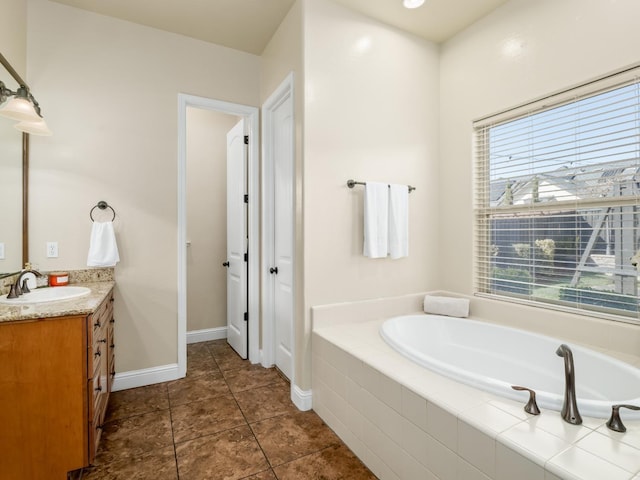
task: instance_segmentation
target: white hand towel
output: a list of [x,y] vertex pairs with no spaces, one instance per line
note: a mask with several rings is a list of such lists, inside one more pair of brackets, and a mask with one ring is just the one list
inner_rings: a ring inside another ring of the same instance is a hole
[[390,185],[389,190],[389,254],[392,259],[396,259],[409,256],[409,231],[408,212],[409,204],[408,199],[409,191],[407,185]]
[[364,198],[364,245],[363,252],[364,256],[372,258],[386,258],[388,251],[388,202],[389,196],[387,184],[372,182],[366,182]]
[[426,313],[456,317],[467,317],[469,314],[469,306],[470,302],[468,299],[460,298],[446,297],[430,295],[425,295],[423,304],[424,312]]
[[87,260],[87,266],[93,266],[107,267],[114,266],[120,260],[113,226],[113,222],[93,222],[90,240],[90,245]]

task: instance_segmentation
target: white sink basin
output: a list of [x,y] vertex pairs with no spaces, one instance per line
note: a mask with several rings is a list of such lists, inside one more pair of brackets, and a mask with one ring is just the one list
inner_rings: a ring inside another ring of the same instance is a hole
[[53,287],[39,288],[13,299],[8,299],[6,294],[0,297],[0,303],[5,304],[12,304],[17,305],[49,302],[72,299],[90,294],[90,288],[75,286],[60,286],[58,287]]

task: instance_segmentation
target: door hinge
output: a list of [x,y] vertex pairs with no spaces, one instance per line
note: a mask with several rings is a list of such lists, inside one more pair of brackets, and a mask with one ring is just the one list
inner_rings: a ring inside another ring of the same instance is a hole
[[244,261],[247,262],[248,262],[248,253],[245,253],[244,256]]
[[249,196],[248,194],[244,194],[244,203],[248,204],[249,200]]
[[249,137],[250,136],[246,135],[244,137],[244,144],[247,145],[249,144]]
[[244,312],[244,321],[248,321],[249,317],[248,312]]

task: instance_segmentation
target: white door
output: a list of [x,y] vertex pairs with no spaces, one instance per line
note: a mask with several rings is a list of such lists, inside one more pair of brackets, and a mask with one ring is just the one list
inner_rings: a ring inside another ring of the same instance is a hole
[[247,320],[245,320],[248,311],[247,306],[247,259],[245,255],[247,251],[247,211],[244,199],[246,188],[246,153],[244,121],[243,119],[227,133],[227,282],[227,340],[230,345],[243,359],[247,359]]
[[273,171],[273,258],[274,264],[270,269],[273,279],[273,312],[275,364],[288,378],[292,379],[293,367],[294,281],[294,191],[293,187],[294,175],[294,144],[293,103],[291,94],[274,106],[271,117],[273,122],[272,137]]

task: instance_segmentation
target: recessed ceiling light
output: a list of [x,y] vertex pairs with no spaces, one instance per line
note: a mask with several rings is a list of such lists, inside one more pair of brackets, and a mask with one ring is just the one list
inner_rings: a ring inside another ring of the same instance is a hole
[[412,9],[417,8],[423,5],[425,0],[403,0],[403,5],[405,8]]

